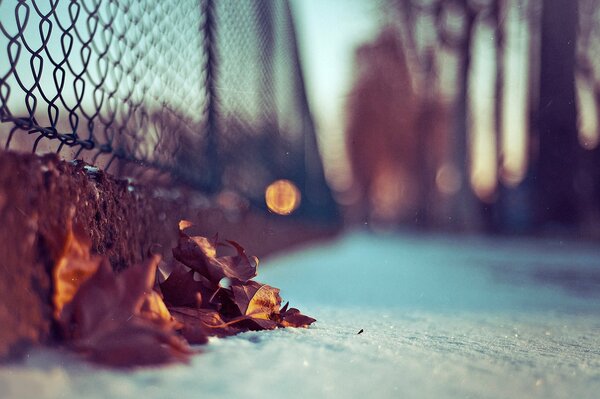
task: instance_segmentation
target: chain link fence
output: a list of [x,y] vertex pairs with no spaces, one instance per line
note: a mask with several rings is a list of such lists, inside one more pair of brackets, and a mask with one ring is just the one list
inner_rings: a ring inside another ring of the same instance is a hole
[[261,204],[265,186],[279,178],[287,178],[296,183],[303,195],[302,215],[331,215],[333,201],[325,182],[299,64],[294,26],[289,6],[286,0],[253,1],[247,0],[181,0],[176,2],[153,0],[0,0],[0,92],[0,137],[7,149],[32,150],[37,153],[56,152],[65,158],[83,158],[117,174],[126,174],[129,166],[166,173],[171,178],[210,193],[232,189]]

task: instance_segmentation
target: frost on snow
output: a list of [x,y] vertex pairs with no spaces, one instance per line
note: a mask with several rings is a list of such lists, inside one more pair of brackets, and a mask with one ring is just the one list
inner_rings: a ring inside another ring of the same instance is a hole
[[[573,246],[547,241],[416,237],[408,235],[380,236],[354,233],[330,244],[272,259],[261,269],[261,278],[267,285],[284,287],[283,293],[320,320],[309,329],[281,329],[257,332],[251,331],[224,339],[211,338],[200,356],[192,356],[190,365],[176,365],[158,369],[144,369],[126,373],[97,368],[62,352],[33,350],[23,364],[0,367],[0,383],[5,397],[76,398],[130,397],[159,398],[201,397],[378,398],[596,398],[600,388],[600,295],[595,277],[600,258],[600,250],[580,244]],[[249,309],[244,300],[239,313]],[[194,299],[181,296],[182,304]],[[569,279],[555,277],[567,274]]]

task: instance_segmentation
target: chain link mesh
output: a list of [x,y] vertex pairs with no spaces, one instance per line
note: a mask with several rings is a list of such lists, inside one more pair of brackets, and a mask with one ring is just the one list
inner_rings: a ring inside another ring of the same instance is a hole
[[244,0],[181,0],[177,2],[154,0],[0,0],[0,83],[0,133],[6,148],[42,153],[56,151],[66,158],[84,157],[109,169],[114,159],[120,165],[131,163],[161,171],[209,192],[230,188],[257,199],[268,183],[278,178],[292,179],[304,192],[309,186],[308,202],[319,207],[331,202],[318,157],[315,136],[306,101],[289,4],[283,0],[256,1]]

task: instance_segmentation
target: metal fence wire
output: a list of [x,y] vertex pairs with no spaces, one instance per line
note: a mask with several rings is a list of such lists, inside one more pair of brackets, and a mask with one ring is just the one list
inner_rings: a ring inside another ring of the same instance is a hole
[[330,214],[334,203],[325,182],[316,144],[315,134],[306,99],[299,61],[294,27],[289,6],[286,0],[251,1],[247,0],[0,0],[0,133],[7,149],[30,150],[40,153],[54,151],[66,158],[84,157],[109,169],[128,163],[166,172],[174,178],[207,192],[233,189],[258,202],[270,181],[285,177],[295,182],[303,194],[302,213],[316,215]]

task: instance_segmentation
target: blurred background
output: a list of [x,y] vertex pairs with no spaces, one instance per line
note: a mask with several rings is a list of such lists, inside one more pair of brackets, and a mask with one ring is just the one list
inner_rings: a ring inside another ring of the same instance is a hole
[[377,1],[291,0],[297,21],[300,45],[310,104],[314,114],[327,178],[348,225],[367,225],[377,229],[403,226],[417,229],[506,233],[557,234],[592,238],[600,237],[600,150],[598,146],[600,93],[600,3],[593,0],[549,0],[544,2],[525,0],[383,0]]
[[[10,151],[31,153],[35,156],[0,152],[0,259],[4,260],[0,291],[0,354],[28,339],[47,343],[52,337],[51,260],[46,233],[62,231],[72,220],[92,234],[94,252],[110,255],[115,271],[140,261],[156,251],[170,258],[180,219],[192,220],[193,235],[236,240],[253,256],[272,256],[258,280],[282,289],[282,296],[319,321],[318,328],[236,338],[217,342],[187,369],[104,375],[51,357],[31,356],[33,371],[7,369],[0,381],[18,388],[14,397],[82,397],[81,388],[106,398],[106,389],[136,397],[169,397],[198,388],[211,397],[311,396],[318,397],[597,397],[600,374],[600,248],[600,0],[0,0],[0,145]],[[267,365],[295,378],[283,378],[256,365]],[[289,248],[310,242],[321,244],[293,253]],[[37,387],[45,395],[24,393]]]
[[[581,238],[600,238],[600,2],[593,0],[299,0],[246,1],[185,0],[176,7],[156,0],[103,2],[30,0],[16,2],[0,0],[0,46],[6,54],[0,60],[0,129],[5,148],[38,153],[56,152],[66,159],[81,158],[130,181],[170,188],[184,186],[207,199],[199,202],[207,231],[263,231],[261,238],[294,234],[309,237],[317,234],[308,226],[319,225],[328,234],[342,227],[396,230],[402,228],[438,231],[565,235]],[[292,221],[303,225],[283,230],[273,227]]]

